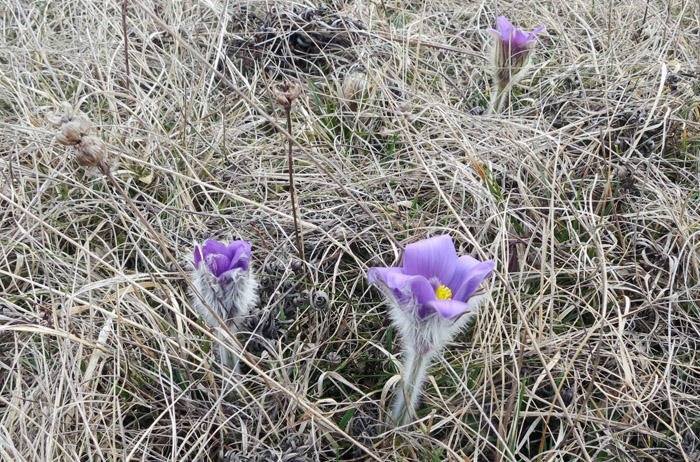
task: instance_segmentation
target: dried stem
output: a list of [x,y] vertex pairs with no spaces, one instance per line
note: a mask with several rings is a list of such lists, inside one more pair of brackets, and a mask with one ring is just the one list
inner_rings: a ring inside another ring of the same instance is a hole
[[126,20],[127,12],[128,0],[123,0],[122,5],[122,10],[121,14],[122,18],[122,27],[124,39],[125,71],[126,69],[125,87],[127,95],[131,94],[130,93],[130,81],[131,77],[130,74],[129,51],[127,28]]
[[298,217],[296,205],[296,200],[293,165],[293,145],[291,140],[293,139],[291,116],[291,103],[284,106],[287,121],[288,139],[288,153],[289,175],[289,181],[290,195],[294,224],[296,244],[301,259],[304,264],[304,272],[306,272],[306,262],[304,253],[303,238],[303,234],[298,222]]

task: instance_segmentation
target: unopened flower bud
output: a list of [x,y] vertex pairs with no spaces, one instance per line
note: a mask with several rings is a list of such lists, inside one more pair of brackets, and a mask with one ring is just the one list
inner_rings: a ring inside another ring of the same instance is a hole
[[543,30],[544,25],[527,34],[513,25],[506,18],[502,16],[497,19],[499,30],[489,29],[490,33],[495,37],[491,55],[491,65],[494,78],[499,88],[503,89],[518,82],[529,65],[531,55],[535,42],[535,36]]
[[362,67],[357,67],[350,70],[345,76],[342,85],[342,94],[343,100],[351,110],[356,110],[358,107],[358,103],[364,102],[370,95],[372,91],[373,83],[365,69]]
[[78,114],[73,117],[72,122],[75,124],[77,129],[81,134],[86,135],[88,134],[92,126],[91,121],[83,114]]
[[[228,244],[208,239],[203,246],[195,246],[194,259],[194,270],[192,280],[197,292],[193,292],[192,299],[195,310],[201,315],[207,325],[215,329],[220,339],[224,341],[226,337],[211,309],[225,322],[231,331],[235,332],[258,300],[258,281],[251,269],[251,244],[245,241],[235,241]],[[220,358],[222,363],[239,370],[237,358],[229,352],[227,347],[222,344],[220,348]],[[202,295],[204,303],[195,293]]]

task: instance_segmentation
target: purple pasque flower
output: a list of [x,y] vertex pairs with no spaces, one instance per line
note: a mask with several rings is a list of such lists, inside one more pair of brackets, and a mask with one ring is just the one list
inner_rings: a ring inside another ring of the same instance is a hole
[[503,89],[514,84],[518,81],[529,64],[531,53],[535,43],[535,36],[545,29],[543,25],[528,34],[512,25],[506,17],[500,16],[497,20],[499,30],[487,29],[496,38],[491,55],[491,63],[493,75],[499,88]]
[[[212,311],[218,314],[232,332],[238,331],[237,325],[251,311],[257,300],[258,281],[251,269],[251,243],[240,240],[226,244],[213,240],[208,240],[201,246],[194,246],[194,271],[192,275],[192,283],[204,300],[192,292],[192,299],[194,307],[209,327],[216,329],[217,334],[222,342],[226,337],[225,333]],[[221,362],[238,370],[238,362],[223,343],[220,346]]]
[[392,419],[399,425],[407,424],[415,415],[415,410],[430,361],[441,349],[466,323],[470,316],[485,298],[486,294],[477,290],[482,281],[491,275],[495,264],[492,260],[482,262],[470,256],[458,257],[451,236],[443,235],[410,244],[405,249],[403,267],[373,267],[368,270],[368,280],[384,293],[389,303],[388,311],[394,325],[399,332],[404,348],[404,360],[402,376],[402,387],[392,404]]
[[399,311],[392,316],[406,319],[411,324],[409,331],[422,331],[421,326],[435,321],[439,324],[452,325],[458,322],[463,315],[472,312],[477,303],[476,291],[483,280],[491,275],[495,263],[491,260],[482,262],[468,255],[458,257],[451,237],[446,234],[407,245],[404,256],[403,267],[373,267],[368,270],[368,279],[371,284],[376,284]]
[[546,26],[540,26],[532,32],[528,34],[512,25],[506,17],[500,16],[497,20],[499,31],[489,28],[488,31],[492,33],[498,40],[508,45],[508,50],[511,55],[517,54],[532,48],[535,40],[535,36],[541,32]]
[[194,264],[196,269],[199,269],[201,262],[204,261],[209,270],[218,278],[230,271],[238,269],[247,271],[251,255],[251,244],[242,240],[238,240],[226,245],[220,242],[213,240],[207,240],[202,247],[195,246],[194,257]]

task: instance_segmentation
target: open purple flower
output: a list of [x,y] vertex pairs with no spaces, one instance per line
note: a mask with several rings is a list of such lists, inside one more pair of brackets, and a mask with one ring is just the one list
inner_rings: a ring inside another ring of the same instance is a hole
[[431,360],[442,348],[466,323],[486,294],[477,290],[482,281],[491,275],[495,264],[492,260],[482,262],[470,256],[458,257],[451,236],[443,235],[407,245],[404,256],[403,267],[373,267],[368,270],[368,281],[382,290],[389,302],[389,314],[404,344],[404,387],[394,403],[392,417],[397,424],[406,424],[413,415],[413,409],[417,403],[427,368]]
[[[221,329],[216,317],[212,314],[212,310],[218,314],[233,333],[237,331],[236,323],[247,315],[257,300],[257,280],[250,267],[251,253],[251,244],[242,240],[234,241],[227,245],[214,240],[207,240],[203,246],[195,246],[194,255],[194,271],[192,275],[193,284],[204,299],[205,304],[193,292],[192,297],[193,304],[196,310],[202,317],[208,326],[215,329],[221,340],[226,338],[225,332]],[[237,361],[222,343],[220,350],[222,362],[237,369]]]
[[497,20],[499,30],[487,29],[495,38],[495,42],[492,48],[491,57],[491,70],[499,91],[495,94],[501,95],[505,89],[513,86],[521,79],[529,65],[532,51],[535,44],[535,36],[543,30],[544,26],[539,27],[530,33],[526,33],[512,25],[506,17],[500,16]]
[[368,270],[368,279],[371,284],[377,284],[395,305],[400,308],[402,316],[409,316],[419,322],[425,321],[432,316],[436,315],[446,321],[454,322],[463,315],[471,311],[474,304],[470,302],[481,282],[491,274],[495,264],[492,260],[481,262],[469,255],[458,257],[451,237],[446,234],[407,245],[405,250],[403,267],[373,267]]

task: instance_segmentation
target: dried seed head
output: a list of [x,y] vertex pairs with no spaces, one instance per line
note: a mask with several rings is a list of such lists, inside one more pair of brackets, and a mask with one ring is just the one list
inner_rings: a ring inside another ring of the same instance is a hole
[[62,124],[72,120],[75,113],[74,109],[68,102],[64,101],[61,104],[63,111],[60,113],[51,113],[47,116],[47,120],[56,127],[60,127]]
[[83,115],[81,114],[61,124],[59,133],[56,134],[56,138],[58,142],[65,145],[74,146],[81,142],[82,138],[88,135],[91,125],[89,120]]
[[76,139],[75,138],[72,133],[69,133],[67,137],[63,132],[60,132],[55,135],[57,140],[60,144],[71,146],[77,144],[80,140],[80,138]]
[[55,135],[58,142],[67,146],[73,146],[76,151],[76,159],[80,165],[88,167],[95,167],[99,166],[107,168],[105,163],[107,151],[105,144],[100,138],[89,134],[92,125],[87,116],[76,110],[67,102],[62,102],[61,105],[63,110],[61,114],[54,113],[47,116],[48,121],[56,127],[60,131]]
[[95,167],[105,162],[106,156],[106,147],[103,141],[95,136],[91,135],[87,135],[80,140],[79,144],[75,146],[77,152],[75,157],[80,165],[88,167]]
[[272,89],[274,95],[277,103],[284,107],[289,108],[294,100],[297,99],[301,92],[301,87],[299,84],[292,82],[283,82],[285,83],[275,84]]

